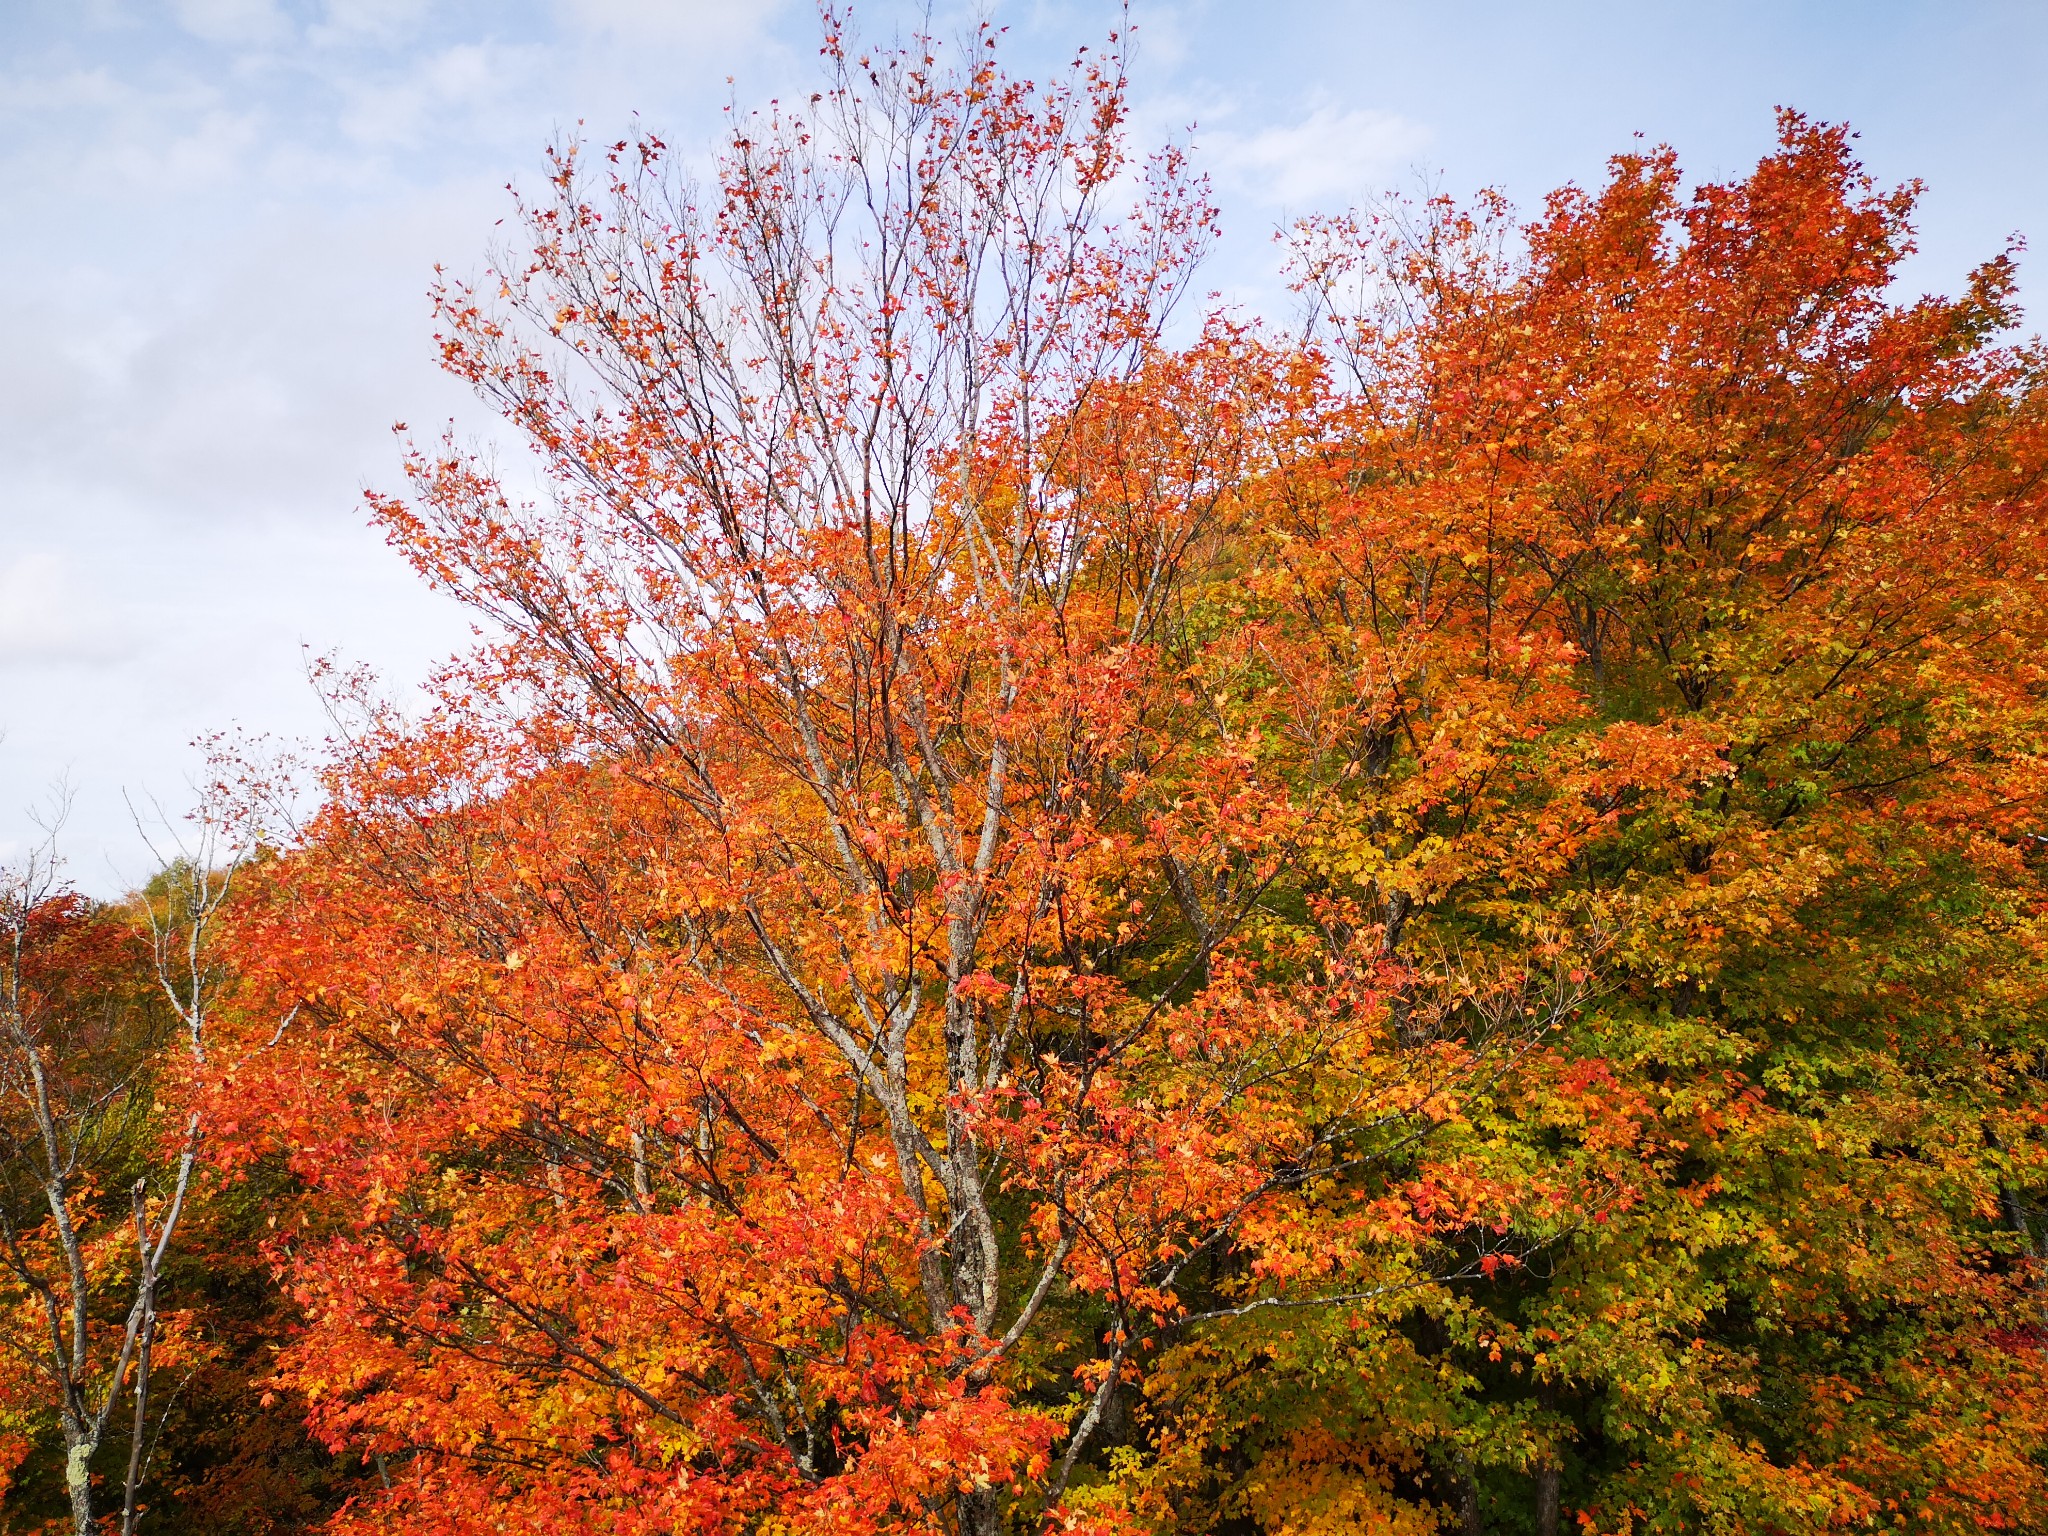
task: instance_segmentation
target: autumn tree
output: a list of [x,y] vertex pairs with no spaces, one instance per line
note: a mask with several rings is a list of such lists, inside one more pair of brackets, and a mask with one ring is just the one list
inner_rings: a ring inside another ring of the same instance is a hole
[[808,103],[735,119],[709,186],[689,185],[658,140],[562,149],[493,275],[440,293],[442,359],[524,434],[549,490],[529,505],[452,442],[411,450],[411,493],[373,506],[422,577],[471,605],[486,637],[410,716],[343,676],[323,808],[235,915],[240,1022],[209,1076],[223,1152],[298,1183],[268,1248],[306,1322],[278,1369],[325,1443],[375,1469],[339,1530],[1112,1530],[1811,1530],[1862,1518],[1970,1530],[2040,1524],[2038,813],[2041,395],[2033,353],[2007,347],[2011,267],[1994,262],[1960,300],[1893,301],[1912,200],[1863,181],[1843,132],[1787,117],[1779,149],[1744,180],[1684,193],[1669,154],[1624,156],[1598,194],[1563,191],[1525,228],[1496,200],[1300,230],[1306,336],[1213,315],[1168,332],[1214,220],[1181,152],[1127,161],[1115,47],[1041,89],[1006,76],[985,33],[957,66],[936,46],[867,54],[829,26],[825,81]]
[[103,1450],[116,1442],[127,1455],[118,1475],[120,1528],[125,1536],[136,1528],[151,1446],[152,1370],[167,1322],[175,1335],[187,1319],[161,1308],[161,1278],[191,1195],[202,1142],[200,1113],[178,1107],[204,1057],[206,1027],[220,979],[209,935],[232,879],[234,855],[216,865],[217,827],[200,818],[200,860],[181,859],[165,871],[130,909],[89,901],[62,883],[54,833],[0,878],[0,1351],[0,1455],[10,1473],[29,1455],[38,1421],[53,1418],[63,1445],[61,1486],[78,1536],[99,1530]]
[[[1273,567],[1252,609],[1369,653],[1401,684],[1414,752],[1410,814],[1358,829],[1377,879],[1414,902],[1403,942],[1480,954],[1533,928],[1603,933],[1596,1002],[1465,1107],[1460,1142],[1515,1195],[1499,1207],[1534,1259],[1486,1280],[1419,1290],[1391,1332],[1312,1313],[1177,1350],[1150,1381],[1158,1460],[1127,1479],[1138,1506],[1176,1530],[1248,1518],[1268,1529],[1426,1528],[1438,1517],[1474,1530],[1818,1531],[1856,1522],[1923,1530],[2038,1529],[2048,1515],[2039,1355],[2044,1013],[2042,846],[2044,399],[2037,350],[1996,344],[2014,318],[2010,260],[1979,269],[1961,299],[1894,299],[1916,189],[1875,189],[1854,162],[1848,133],[1785,114],[1778,149],[1741,180],[1684,191],[1670,152],[1621,156],[1596,194],[1563,190],[1524,228],[1497,203],[1400,209],[1304,226],[1296,249],[1336,396],[1271,487],[1259,534]],[[1520,739],[1489,734],[1489,715],[1551,669],[1548,717],[1519,714]],[[1488,834],[1487,806],[1526,796],[1530,830],[1507,842]],[[1550,1194],[1562,1179],[1610,1183],[1616,1196],[1591,1210]]]
[[[1311,361],[1219,319],[1176,348],[1163,335],[1213,220],[1178,151],[1127,164],[1120,56],[1090,56],[1043,90],[1005,77],[986,33],[957,68],[929,49],[863,54],[832,31],[824,87],[806,106],[737,119],[711,188],[684,184],[656,140],[564,152],[496,275],[441,294],[443,359],[529,436],[553,493],[528,507],[452,445],[413,456],[414,495],[375,501],[394,542],[501,637],[442,677],[432,715],[413,722],[336,683],[349,736],[326,781],[327,805],[237,931],[252,1008],[300,1013],[222,1074],[253,1155],[279,1148],[310,1195],[276,1249],[309,1323],[281,1369],[331,1443],[372,1457],[390,1490],[343,1520],[360,1529],[941,1529],[991,1533],[1011,1520],[1121,1518],[1075,1501],[1131,1431],[1130,1394],[1164,1340],[1276,1309],[1352,1307],[1500,1257],[1484,1180],[1461,1173],[1394,1186],[1370,1176],[1456,1114],[1456,1094],[1575,1009],[1587,977],[1565,932],[1468,964],[1404,959],[1405,895],[1332,884],[1399,730],[1396,698],[1373,664],[1248,624],[1242,532],[1276,451],[1323,389]],[[1287,1216],[1313,1188],[1343,1213],[1303,1224]]]
[[[107,1332],[105,1289],[121,1289],[135,1237],[125,1231],[123,1202],[100,1186],[109,1156],[132,1133],[139,1096],[126,1092],[147,1049],[149,1020],[133,995],[132,935],[55,883],[47,855],[39,851],[8,882],[0,931],[8,948],[0,978],[6,1051],[5,1188],[0,1218],[7,1273],[7,1403],[14,1428],[37,1409],[54,1412],[64,1439],[65,1483],[77,1531],[94,1530],[91,1481],[95,1457],[121,1405],[141,1326],[141,1311],[132,1299]],[[28,1446],[17,1431],[6,1450],[11,1471],[26,1455]]]

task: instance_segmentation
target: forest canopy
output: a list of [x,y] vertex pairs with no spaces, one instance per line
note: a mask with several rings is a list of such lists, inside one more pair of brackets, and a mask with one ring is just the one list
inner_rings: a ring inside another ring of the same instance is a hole
[[991,30],[960,49],[871,50],[830,30],[817,95],[734,119],[709,178],[692,182],[660,139],[558,146],[493,272],[436,290],[439,355],[539,458],[548,494],[523,501],[458,440],[415,440],[373,515],[422,579],[470,606],[482,637],[411,709],[338,672],[312,816],[256,836],[265,769],[229,762],[200,847],[124,906],[16,879],[0,959],[2,1529],[484,1533],[1110,1533],[2048,1531],[2047,849],[2048,391],[2002,254],[1953,297],[1900,298],[1917,190],[1874,185],[1846,128],[1782,112],[1774,149],[1741,179],[1691,186],[1671,149],[1633,150],[1525,219],[1499,198],[1392,200],[1285,231],[1295,313],[1257,319],[1201,297],[1217,217],[1191,151],[1132,152],[1118,44],[1043,85],[1006,74]]

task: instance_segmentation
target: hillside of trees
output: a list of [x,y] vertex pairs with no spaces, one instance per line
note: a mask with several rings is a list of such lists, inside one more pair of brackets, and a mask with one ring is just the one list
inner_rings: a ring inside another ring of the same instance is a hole
[[1845,128],[1781,113],[1776,149],[1739,180],[1692,185],[1672,151],[1635,149],[1535,212],[1431,198],[1305,221],[1285,234],[1297,311],[1264,319],[1205,304],[1197,266],[1217,219],[1189,154],[1133,152],[1116,47],[1045,85],[1010,78],[995,49],[867,51],[833,34],[810,101],[735,117],[711,178],[693,184],[660,140],[559,147],[487,278],[437,291],[439,353],[546,468],[545,498],[516,498],[481,450],[426,438],[370,509],[421,579],[469,605],[481,639],[412,701],[327,673],[335,733],[287,793],[273,763],[223,748],[208,801],[151,886],[116,904],[79,898],[40,853],[0,893],[0,1531],[1138,1536],[2048,1531],[2048,358],[2019,335],[2012,257],[1988,259],[1957,297],[1902,298],[1917,189],[1873,185]]

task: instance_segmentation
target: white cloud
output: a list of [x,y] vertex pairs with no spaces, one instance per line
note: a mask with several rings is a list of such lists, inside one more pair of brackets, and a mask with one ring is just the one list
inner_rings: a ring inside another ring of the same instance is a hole
[[1248,131],[1226,128],[1195,134],[1202,163],[1212,168],[1219,182],[1243,198],[1296,211],[1355,201],[1400,175],[1410,160],[1428,146],[1431,135],[1423,125],[1391,112],[1365,107],[1344,109],[1323,102],[1298,121]]
[[133,650],[132,638],[122,634],[76,589],[64,559],[51,551],[30,551],[0,566],[0,670],[27,665],[46,667],[104,666],[125,659]]
[[557,11],[572,27],[622,40],[666,44],[740,41],[758,34],[786,7],[778,0],[557,0]]
[[173,11],[180,25],[191,34],[205,41],[236,47],[259,46],[279,42],[290,33],[290,23],[273,0],[175,0]]
[[0,148],[0,168],[16,197],[42,197],[59,207],[66,228],[75,232],[79,218],[117,209],[132,215],[142,208],[244,184],[246,172],[265,141],[260,114],[247,104],[230,105],[215,85],[174,70],[152,71],[147,80],[100,66],[38,74],[26,69],[0,82],[0,119],[11,130]]
[[327,0],[322,24],[309,30],[313,40],[320,43],[389,42],[402,39],[416,32],[425,23],[431,8],[427,0]]
[[456,44],[418,57],[402,70],[354,76],[339,83],[346,103],[336,123],[343,135],[360,146],[420,146],[434,131],[462,138],[512,129],[529,119],[528,96],[536,80],[546,75],[546,50],[485,42]]
[[10,52],[9,0],[0,0],[0,174],[24,237],[0,245],[0,285],[35,299],[0,311],[0,845],[19,838],[22,811],[67,771],[80,790],[67,841],[89,887],[142,874],[121,790],[181,797],[195,733],[238,722],[286,736],[321,735],[325,725],[303,674],[303,646],[373,664],[399,689],[466,640],[467,619],[419,583],[366,523],[361,490],[400,478],[389,423],[403,417],[429,438],[451,417],[465,436],[507,436],[435,363],[426,293],[436,261],[460,275],[476,269],[507,208],[503,183],[537,173],[549,132],[588,116],[594,133],[620,130],[633,107],[685,146],[715,127],[731,74],[762,95],[762,58],[780,61],[764,5],[480,0],[128,1],[101,26],[75,19]]

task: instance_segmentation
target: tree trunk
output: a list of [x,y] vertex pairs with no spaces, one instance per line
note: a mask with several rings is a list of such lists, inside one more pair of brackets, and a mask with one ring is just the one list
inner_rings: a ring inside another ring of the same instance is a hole
[[90,1463],[97,1444],[67,1433],[66,1483],[72,1514],[74,1536],[96,1536],[97,1527],[93,1512]]
[[1538,1467],[1536,1474],[1536,1529],[1539,1536],[1556,1536],[1559,1522],[1561,1469],[1555,1463]]
[[1485,1526],[1480,1507],[1479,1493],[1468,1462],[1461,1457],[1458,1472],[1458,1487],[1461,1536],[1485,1536]]
[[1001,1526],[1001,1513],[997,1492],[993,1489],[977,1489],[962,1494],[959,1506],[959,1536],[998,1536]]

